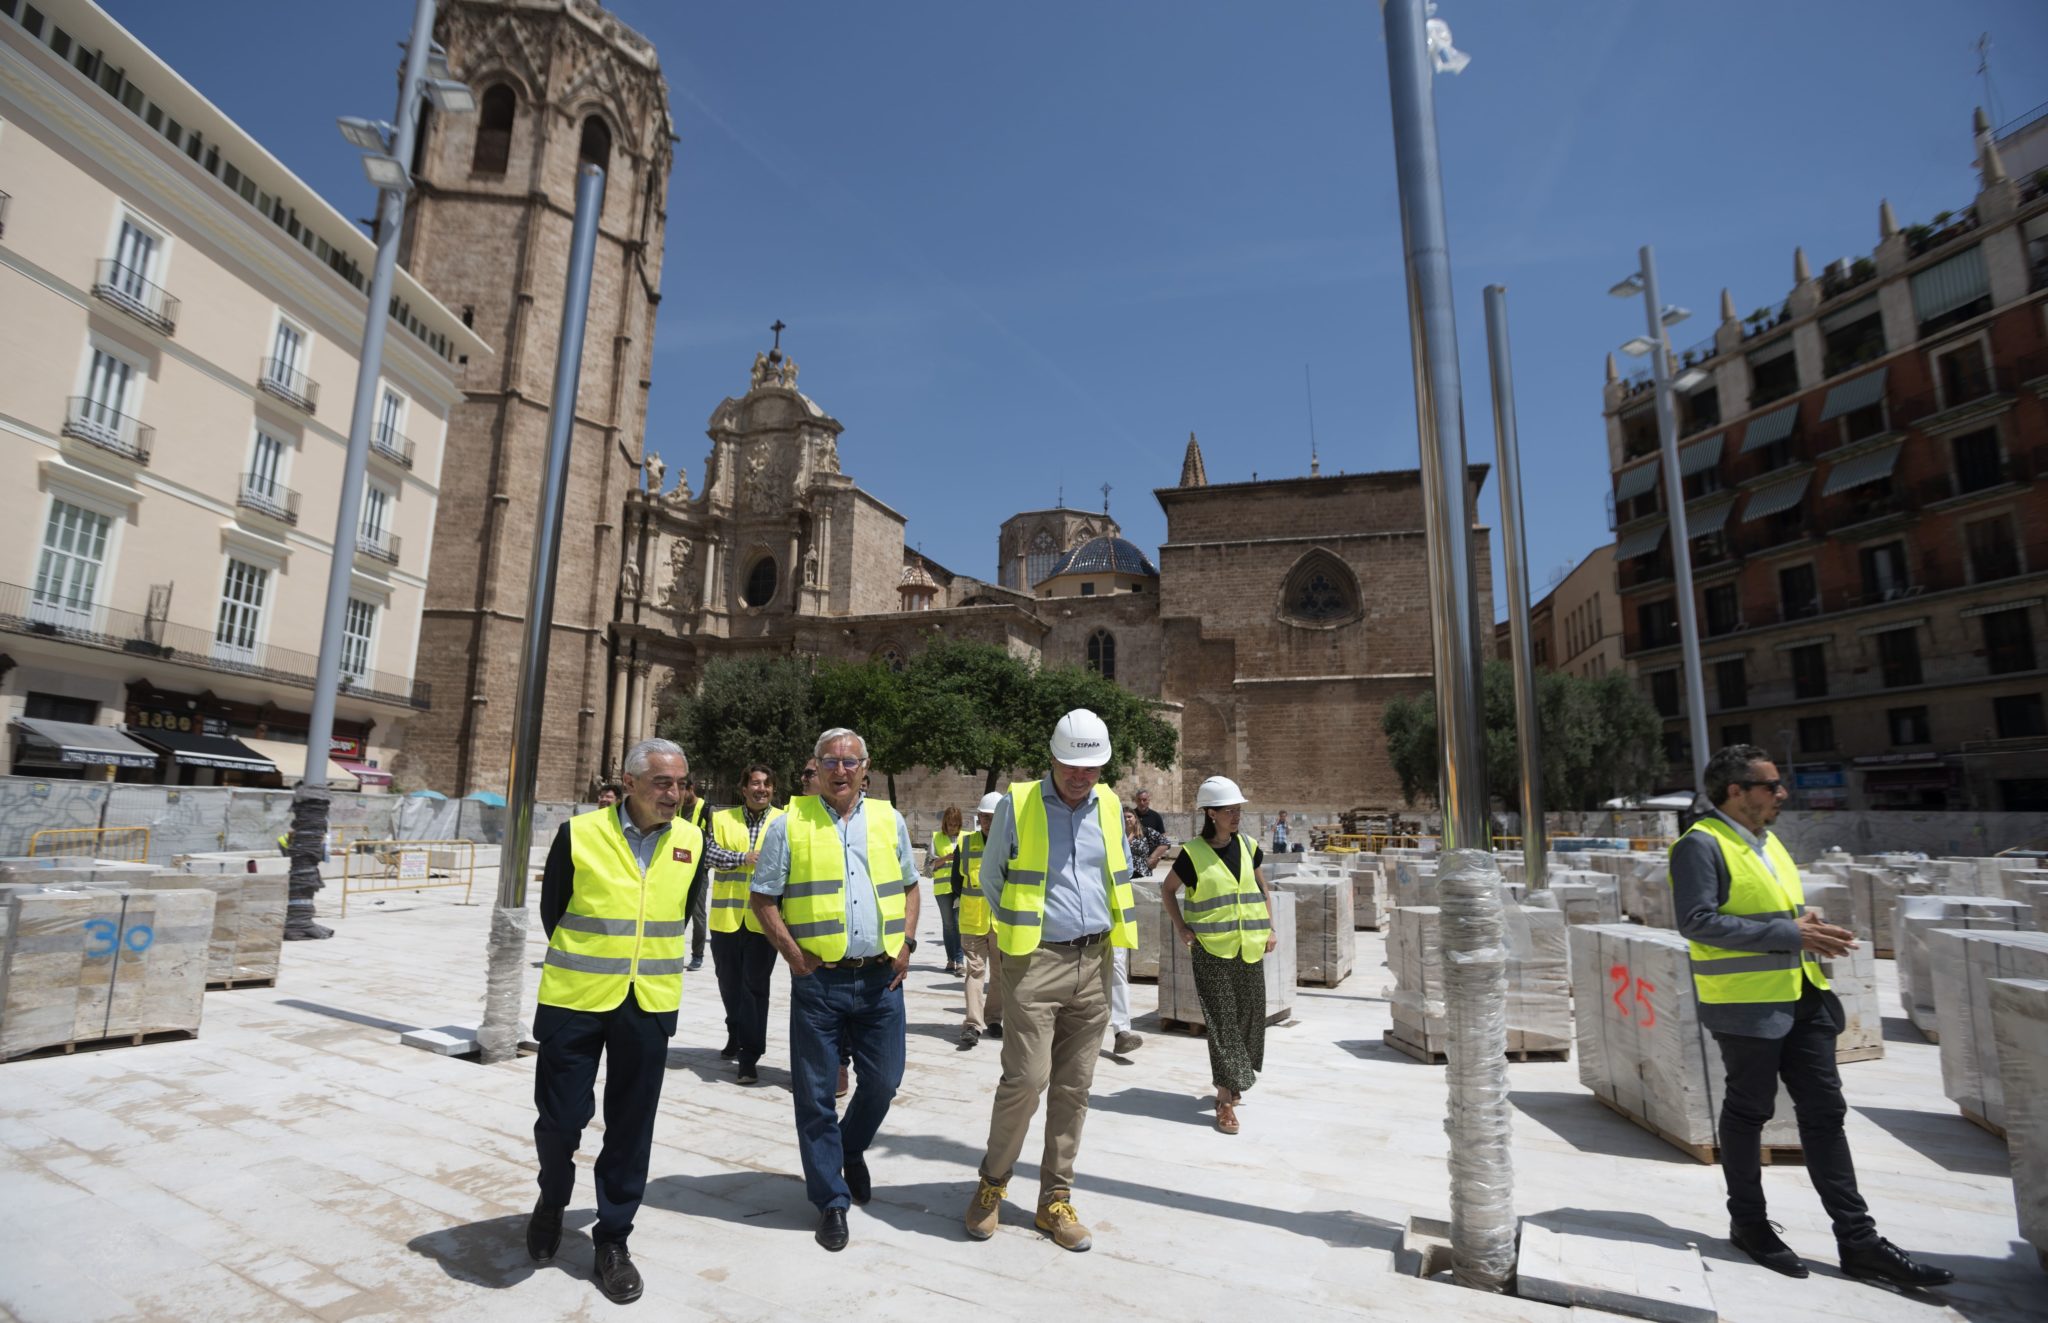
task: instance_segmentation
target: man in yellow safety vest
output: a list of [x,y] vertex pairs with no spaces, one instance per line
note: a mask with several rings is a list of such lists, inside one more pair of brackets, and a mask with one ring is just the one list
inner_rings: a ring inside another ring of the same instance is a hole
[[711,817],[714,845],[739,857],[733,863],[722,863],[714,856],[709,910],[710,946],[727,1027],[727,1047],[720,1055],[737,1059],[737,1082],[745,1086],[759,1083],[758,1062],[764,1051],[776,951],[749,905],[749,885],[757,859],[760,839],[767,826],[784,812],[772,805],[776,774],[763,763],[746,768],[741,785],[742,805],[717,811]]

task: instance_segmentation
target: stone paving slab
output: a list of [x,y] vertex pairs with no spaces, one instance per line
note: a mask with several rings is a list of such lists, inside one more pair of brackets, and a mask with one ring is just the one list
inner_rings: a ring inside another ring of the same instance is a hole
[[[1603,1315],[1397,1277],[1390,1266],[1407,1218],[1447,1212],[1443,1072],[1388,1050],[1383,939],[1361,932],[1358,971],[1336,989],[1299,988],[1292,1018],[1268,1030],[1267,1072],[1242,1105],[1243,1134],[1226,1138],[1212,1128],[1205,1042],[1158,1031],[1153,987],[1131,988],[1144,1045],[1126,1061],[1101,1058],[1075,1195],[1096,1247],[1082,1256],[1059,1251],[1029,1226],[1039,1144],[1029,1141],[997,1236],[975,1245],[957,1227],[984,1142],[1000,1044],[956,1051],[961,985],[941,974],[934,913],[912,973],[907,1078],[871,1158],[877,1197],[852,1215],[852,1246],[831,1256],[812,1243],[786,1086],[787,975],[779,975],[762,1087],[741,1089],[715,1051],[724,1036],[710,970],[686,978],[682,1031],[671,1050],[648,1195],[632,1244],[649,1284],[640,1317],[751,1320],[965,1311],[989,1319],[1042,1318],[1075,1302],[1130,1319],[1218,1317],[1249,1301],[1272,1319],[1417,1319],[1436,1309],[1479,1320],[1565,1320]],[[580,1318],[612,1314],[590,1282],[592,1197],[584,1175],[554,1264],[527,1263],[521,1234],[534,1194],[531,1061],[490,1068],[399,1045],[402,1032],[476,1022],[482,998],[490,886],[480,877],[475,906],[449,891],[392,894],[352,909],[334,941],[287,945],[278,986],[209,993],[199,1039],[0,1065],[0,1316],[25,1320]],[[1839,1276],[1825,1217],[1798,1167],[1766,1169],[1772,1212],[1816,1275],[1792,1284],[1727,1249],[1720,1176],[1600,1107],[1566,1063],[1511,1064],[1518,1215],[1614,1240],[1697,1243],[1723,1320],[2018,1320],[2043,1318],[2048,1282],[2017,1232],[2004,1146],[1963,1119],[1941,1094],[1937,1052],[1899,1020],[1887,1020],[1887,1058],[1843,1066],[1858,1168],[1883,1231],[1964,1278],[1940,1299],[1898,1297]],[[600,1129],[594,1124],[578,1164],[594,1159]]]

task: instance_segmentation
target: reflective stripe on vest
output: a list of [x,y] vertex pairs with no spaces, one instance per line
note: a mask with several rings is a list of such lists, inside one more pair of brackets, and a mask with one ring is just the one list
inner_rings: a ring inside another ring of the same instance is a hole
[[[1755,952],[1718,948],[1695,941],[1690,943],[1690,966],[1700,1002],[1714,1004],[1757,1004],[1797,1002],[1805,979],[1824,989],[1829,986],[1816,957],[1803,951]],[[1730,876],[1729,897],[1719,908],[1721,914],[1761,920],[1799,917],[1805,904],[1797,866],[1776,836],[1765,837],[1769,865],[1732,828],[1718,818],[1706,817],[1695,823],[1686,834],[1702,832],[1712,837],[1719,847]]]
[[[1042,800],[1044,781],[1016,782],[1008,789],[1013,813],[1015,853],[1006,872],[1000,895],[991,908],[999,950],[1006,955],[1028,955],[1041,941],[1050,846],[1047,811]],[[1122,808],[1117,796],[1105,786],[1095,786],[1097,818],[1105,849],[1105,895],[1110,922],[1110,945],[1134,949],[1138,945],[1134,906],[1122,828]]]
[[1183,899],[1180,906],[1184,920],[1210,955],[1224,959],[1235,958],[1254,964],[1264,959],[1266,938],[1272,927],[1267,900],[1259,887],[1252,862],[1254,845],[1250,839],[1238,834],[1239,864],[1234,874],[1212,847],[1198,838],[1185,842],[1182,848],[1190,857],[1197,875],[1191,897]]
[[983,832],[975,831],[962,836],[956,856],[960,876],[957,918],[959,931],[966,935],[985,935],[991,928],[990,908],[980,888],[980,877],[985,838]]
[[567,906],[551,934],[537,998],[543,1004],[587,1011],[607,1011],[621,1004],[630,988],[640,1008],[652,1012],[675,1011],[680,1003],[682,973],[686,965],[683,938],[689,885],[701,863],[703,836],[693,824],[680,819],[672,820],[644,877],[621,828],[616,809],[608,807],[573,817],[569,824],[573,881]]
[[[816,795],[792,798],[788,810],[789,875],[779,904],[785,925],[800,946],[827,963],[845,958],[848,942],[846,899],[846,849],[830,811]],[[864,797],[857,808],[865,824],[868,873],[881,923],[883,950],[893,958],[901,951],[905,940],[906,888],[899,851],[900,817],[888,802]]]
[[[744,928],[755,933],[763,932],[762,925],[750,908],[749,897],[753,865],[743,865],[732,869],[714,869],[711,874],[712,889],[709,903],[708,928],[713,933],[732,933]],[[755,849],[755,841],[749,834],[743,805],[713,813],[711,820],[714,842],[719,846],[743,855]],[[765,811],[760,828],[762,832],[785,811],[772,806]]]

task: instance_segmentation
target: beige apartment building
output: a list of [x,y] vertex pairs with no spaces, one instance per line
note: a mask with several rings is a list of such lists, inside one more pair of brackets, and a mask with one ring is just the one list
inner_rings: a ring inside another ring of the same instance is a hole
[[[291,785],[301,774],[373,250],[370,240],[100,9],[84,0],[0,0],[0,377],[0,772],[199,784]],[[409,724],[433,699],[414,672],[448,413],[460,399],[459,366],[488,346],[401,271],[385,351],[348,613],[330,782],[341,788],[385,788]]]
[[[1592,679],[1626,670],[1623,652],[1624,624],[1617,592],[1612,544],[1595,547],[1575,567],[1553,583],[1551,589],[1531,607],[1531,650],[1534,667]],[[1511,662],[1512,646],[1508,622],[1496,623],[1495,656]]]

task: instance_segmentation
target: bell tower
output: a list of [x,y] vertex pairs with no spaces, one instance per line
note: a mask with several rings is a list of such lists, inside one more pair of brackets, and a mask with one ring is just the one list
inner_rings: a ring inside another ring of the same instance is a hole
[[598,772],[606,702],[608,633],[616,614],[621,575],[620,520],[628,492],[640,486],[651,343],[659,291],[673,135],[667,90],[653,45],[592,0],[442,0],[436,31],[452,70],[478,97],[477,114],[428,118],[412,165],[415,183],[399,260],[494,347],[494,356],[468,360],[462,381],[466,399],[450,414],[417,668],[433,684],[433,705],[412,727],[405,755],[416,778],[452,794],[505,789],[553,376],[580,163],[596,162],[607,174],[578,394],[556,595],[537,790],[544,799],[580,798]]

